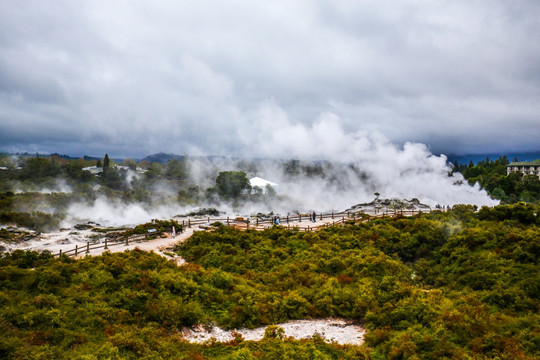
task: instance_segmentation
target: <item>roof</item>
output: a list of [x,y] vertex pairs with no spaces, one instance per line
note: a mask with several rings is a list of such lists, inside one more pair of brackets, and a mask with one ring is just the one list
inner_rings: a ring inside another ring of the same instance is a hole
[[274,187],[279,185],[276,183],[271,182],[267,180],[263,179],[259,177],[255,177],[250,179],[250,185],[253,187],[259,187],[263,188],[267,185],[273,186]]
[[536,159],[538,160],[523,162],[513,162],[507,165],[508,166],[540,166],[540,159]]

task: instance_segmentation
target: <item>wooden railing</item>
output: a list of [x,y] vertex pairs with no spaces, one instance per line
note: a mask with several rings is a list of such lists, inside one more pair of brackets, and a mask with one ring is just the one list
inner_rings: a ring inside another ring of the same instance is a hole
[[110,240],[105,238],[103,243],[92,243],[88,242],[84,245],[79,247],[78,245],[73,249],[65,251],[60,250],[58,254],[54,254],[57,256],[64,254],[70,256],[76,256],[84,253],[88,253],[92,250],[103,248],[107,250],[109,246],[119,245],[122,244],[127,246],[131,243],[136,242],[147,241],[147,235],[140,235],[138,236],[124,239],[120,240]]
[[[279,217],[279,225],[275,222],[276,217],[245,219],[241,217],[230,217],[222,218],[212,217],[188,219],[182,220],[182,224],[183,228],[191,228],[197,226],[205,230],[213,228],[210,225],[217,222],[234,228],[243,229],[263,230],[269,227],[276,226],[282,226],[289,229],[296,229],[299,231],[313,231],[350,222],[361,222],[376,218],[404,216],[410,216],[425,212],[430,212],[431,209],[423,210],[397,210],[393,211],[387,210],[372,210],[373,215],[360,211],[351,211],[324,213],[316,214],[317,221],[326,221],[324,224],[318,224],[312,223],[312,214],[302,214],[288,215],[284,217]],[[63,254],[69,256],[75,256],[84,254],[88,254],[93,250],[102,248],[106,251],[110,246],[123,245],[128,246],[130,243],[148,241],[148,235],[137,235],[139,236],[119,240],[104,238],[104,242],[94,243],[88,242],[84,245],[65,251],[60,250],[58,254],[54,254],[54,256],[59,256]],[[305,222],[307,226],[301,226]]]

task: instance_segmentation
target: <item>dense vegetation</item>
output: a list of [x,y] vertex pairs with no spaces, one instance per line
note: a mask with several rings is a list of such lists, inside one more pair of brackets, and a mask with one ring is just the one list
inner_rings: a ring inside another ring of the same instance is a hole
[[[69,211],[70,204],[92,204],[100,197],[112,204],[136,204],[144,208],[151,208],[164,205],[194,205],[204,203],[209,204],[227,201],[234,203],[239,200],[259,201],[264,202],[275,197],[275,193],[270,196],[250,193],[249,181],[244,171],[219,171],[218,166],[208,166],[207,178],[216,180],[201,183],[190,170],[188,160],[171,159],[166,164],[141,162],[128,159],[116,165],[106,154],[103,160],[91,161],[81,159],[68,161],[59,157],[28,157],[13,159],[6,157],[0,159],[0,202],[0,224],[12,224],[40,231],[56,229]],[[95,173],[84,169],[97,165]]]
[[[471,206],[456,206],[451,212],[437,212],[409,218],[383,219],[331,228],[316,232],[300,232],[277,227],[260,232],[250,231],[242,232],[222,227],[213,232],[198,232],[177,249],[190,263],[180,267],[154,254],[137,251],[72,260],[66,257],[54,258],[45,254],[19,251],[0,257],[0,358],[62,358],[79,359],[123,358],[248,359],[252,358],[341,359],[494,359],[534,359],[540,356],[539,312],[540,276],[538,265],[540,242],[538,208],[533,205],[518,204],[477,210]],[[297,341],[268,337],[260,342],[244,341],[240,338],[226,344],[211,343],[200,345],[185,343],[177,331],[184,326],[213,322],[227,328],[273,324],[292,319],[329,317],[343,317],[361,322],[368,329],[363,346],[342,346],[324,343],[319,339]]]
[[506,166],[509,162],[505,155],[495,160],[486,159],[479,162],[475,165],[472,161],[468,164],[454,164],[453,171],[462,173],[471,185],[478,183],[494,198],[499,199],[504,204],[510,204],[519,202],[536,203],[540,203],[540,178],[535,175],[524,175],[519,172],[513,172],[507,175],[507,170]]

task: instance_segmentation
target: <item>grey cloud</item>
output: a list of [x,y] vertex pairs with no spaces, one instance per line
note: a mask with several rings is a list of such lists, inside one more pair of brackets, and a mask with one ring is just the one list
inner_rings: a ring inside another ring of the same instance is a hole
[[381,133],[399,145],[409,141],[425,142],[435,152],[461,152],[538,150],[540,101],[540,44],[533,39],[540,38],[540,4],[536,1],[400,1],[359,2],[355,1],[315,2],[309,1],[260,3],[240,0],[231,2],[201,1],[196,3],[169,1],[147,2],[66,1],[56,2],[33,1],[0,3],[0,151],[35,149],[43,151],[113,153],[135,157],[157,152],[270,155],[278,145],[305,154],[293,144],[312,142],[311,136],[332,150],[336,138],[351,139],[361,133]]

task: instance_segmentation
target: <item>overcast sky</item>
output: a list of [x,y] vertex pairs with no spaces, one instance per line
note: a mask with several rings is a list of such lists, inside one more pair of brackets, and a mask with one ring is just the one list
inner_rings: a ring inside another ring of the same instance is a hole
[[142,157],[154,152],[289,157],[308,155],[323,157],[325,153],[358,149],[375,138],[402,146],[407,141],[425,143],[433,153],[468,153],[540,150],[540,0],[509,0],[277,1],[230,0],[194,1],[89,1],[0,0],[0,151],[56,152],[72,154],[111,155],[117,157]]

